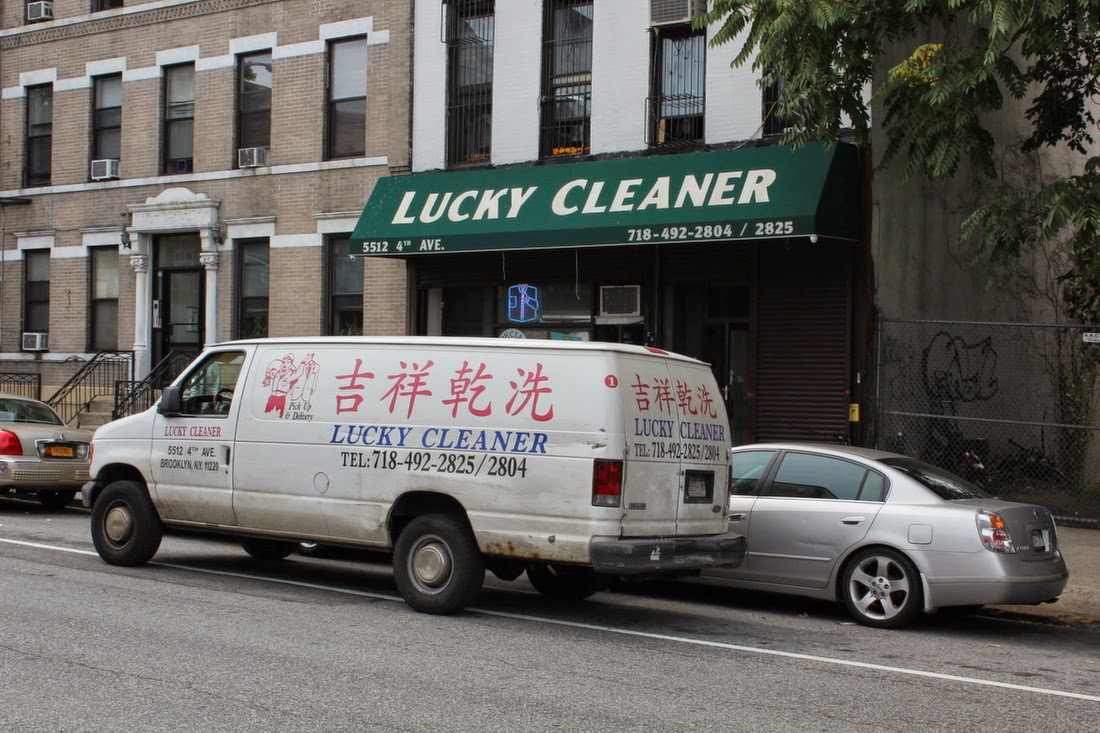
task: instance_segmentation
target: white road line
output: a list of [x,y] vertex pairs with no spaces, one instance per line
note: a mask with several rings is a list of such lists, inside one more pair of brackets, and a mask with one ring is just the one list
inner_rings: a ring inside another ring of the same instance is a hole
[[[929,671],[770,649],[650,632],[516,613],[470,607],[468,612],[489,616],[634,637],[709,648],[870,670],[1053,696],[1100,702],[1100,696]],[[276,577],[192,567],[186,565],[153,561],[148,564],[206,574],[262,581],[376,599],[404,602],[399,596],[337,587]],[[4,538],[0,538],[0,543],[85,555],[97,556],[97,552],[72,548]]]

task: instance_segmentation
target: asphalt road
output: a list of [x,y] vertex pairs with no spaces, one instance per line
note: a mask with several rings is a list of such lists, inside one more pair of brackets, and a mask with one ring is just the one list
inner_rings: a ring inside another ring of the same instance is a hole
[[861,628],[830,604],[682,584],[658,584],[623,592],[604,592],[583,603],[548,603],[522,580],[507,584],[490,577],[474,609],[445,618],[417,614],[400,601],[385,563],[296,556],[279,563],[258,563],[229,542],[168,537],[151,565],[130,569],[107,566],[93,552],[84,511],[46,512],[34,504],[0,499],[0,731],[510,731],[912,731],[982,729],[1093,731],[1100,712],[1100,631],[995,618],[933,619],[901,632]]

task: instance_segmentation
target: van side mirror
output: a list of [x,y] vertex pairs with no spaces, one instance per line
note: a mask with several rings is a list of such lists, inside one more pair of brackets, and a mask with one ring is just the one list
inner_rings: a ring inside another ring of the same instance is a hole
[[158,404],[158,412],[163,415],[171,417],[181,415],[181,405],[180,388],[176,385],[171,385],[164,388]]

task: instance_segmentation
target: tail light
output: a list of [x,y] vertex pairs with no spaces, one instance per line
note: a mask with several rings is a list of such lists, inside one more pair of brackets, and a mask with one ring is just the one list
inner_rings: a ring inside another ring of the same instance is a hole
[[986,549],[994,552],[1007,553],[1015,553],[1015,549],[1011,535],[1003,519],[999,514],[985,510],[980,510],[976,516],[977,524],[981,540]]
[[622,480],[623,464],[621,460],[595,460],[593,468],[592,506],[617,507],[621,506]]
[[23,455],[23,449],[20,440],[16,434],[6,430],[0,430],[0,455]]

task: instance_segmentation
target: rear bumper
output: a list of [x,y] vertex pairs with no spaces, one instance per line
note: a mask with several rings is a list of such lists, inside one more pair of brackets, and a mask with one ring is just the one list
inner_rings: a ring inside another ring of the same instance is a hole
[[597,572],[613,575],[672,574],[716,567],[738,567],[744,560],[746,549],[745,537],[731,533],[722,535],[694,537],[621,538],[613,540],[592,542],[591,551],[591,563]]
[[90,478],[89,465],[86,461],[45,461],[20,457],[5,457],[0,460],[0,488],[8,488],[34,490],[40,489],[77,490]]

